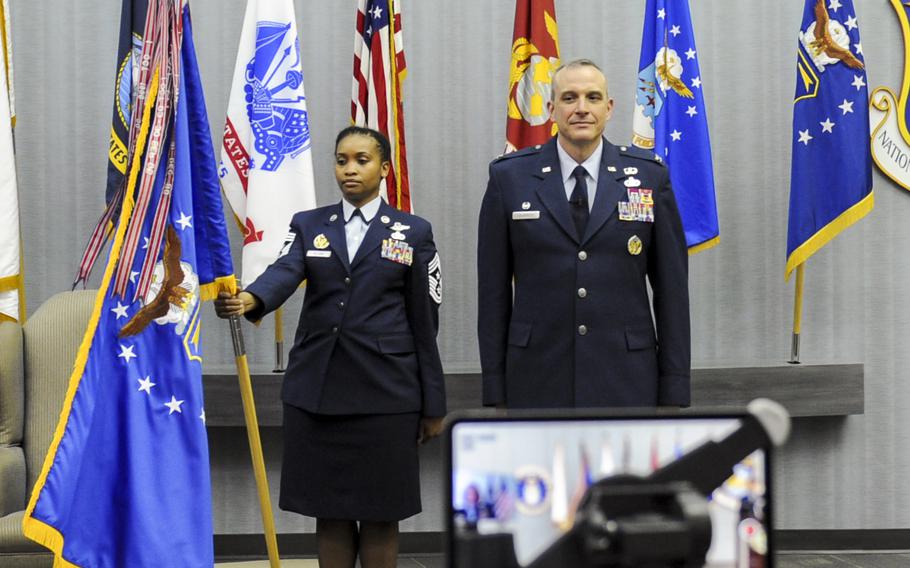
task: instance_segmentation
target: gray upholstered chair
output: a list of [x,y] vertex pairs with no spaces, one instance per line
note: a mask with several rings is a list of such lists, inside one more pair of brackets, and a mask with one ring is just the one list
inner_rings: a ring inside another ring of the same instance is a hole
[[21,326],[8,322],[0,323],[0,566],[12,568],[51,567],[54,559],[47,550],[23,537],[21,526],[24,510],[34,484],[39,473],[56,427],[75,358],[90,316],[96,290],[59,293],[49,299]]

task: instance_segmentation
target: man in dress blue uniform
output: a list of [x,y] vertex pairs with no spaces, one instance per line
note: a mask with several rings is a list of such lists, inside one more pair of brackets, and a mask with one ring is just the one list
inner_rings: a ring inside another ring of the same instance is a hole
[[[603,72],[590,60],[574,60],[555,71],[548,109],[559,133],[547,143],[503,156],[490,165],[488,185],[480,212],[478,245],[479,341],[483,377],[483,404],[514,408],[640,406],[688,406],[690,402],[690,336],[686,241],[667,169],[651,151],[611,144],[601,135],[614,107]],[[648,282],[654,298],[649,301]]]

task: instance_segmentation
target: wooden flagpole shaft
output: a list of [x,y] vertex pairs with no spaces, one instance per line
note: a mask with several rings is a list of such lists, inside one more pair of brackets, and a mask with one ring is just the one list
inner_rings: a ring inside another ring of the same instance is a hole
[[801,321],[802,301],[804,278],[804,263],[800,263],[797,268],[797,274],[795,286],[795,295],[793,315],[793,328],[791,348],[791,358],[789,364],[800,364],[799,351],[799,345],[801,326]]
[[280,568],[280,563],[277,545],[277,541],[267,479],[252,390],[249,368],[244,346],[239,316],[233,316],[229,319],[234,348],[237,371],[239,380],[245,420],[251,452],[254,474],[259,500],[270,566],[272,568]]
[[280,307],[274,311],[275,317],[274,324],[275,328],[274,332],[275,336],[275,367],[273,370],[274,373],[283,373],[285,370],[283,356],[283,308]]

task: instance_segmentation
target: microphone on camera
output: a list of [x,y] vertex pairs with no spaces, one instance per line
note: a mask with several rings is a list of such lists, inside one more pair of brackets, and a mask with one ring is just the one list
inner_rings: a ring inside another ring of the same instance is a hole
[[703,495],[708,496],[728,478],[732,467],[754,451],[769,445],[780,446],[787,440],[791,429],[790,416],[784,407],[778,403],[769,399],[759,398],[749,403],[747,409],[749,414],[743,417],[738,428],[720,440],[710,440],[675,461],[664,466],[648,477],[649,481],[660,483],[679,481],[688,481]]

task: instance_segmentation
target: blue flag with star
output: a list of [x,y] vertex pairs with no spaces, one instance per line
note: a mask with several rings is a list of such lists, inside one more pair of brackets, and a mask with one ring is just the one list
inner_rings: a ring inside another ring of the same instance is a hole
[[870,137],[865,65],[855,11],[852,0],[806,0],[798,41],[796,93],[794,103],[790,198],[787,248],[786,276],[843,230],[866,215],[873,208],[872,165],[869,143]]
[[648,0],[646,4],[633,125],[633,144],[642,148],[651,149],[667,163],[690,254],[710,248],[720,242],[709,134],[694,34],[687,0]]
[[[162,148],[174,147],[173,160],[163,159],[158,167],[152,201],[171,196],[164,220],[164,239],[157,251],[140,247],[132,264],[133,277],[125,294],[113,295],[111,282],[123,247],[125,227],[135,210],[130,199],[124,202],[106,269],[70,381],[58,426],[29,502],[23,523],[25,535],[54,551],[56,566],[112,567],[213,566],[213,551],[209,460],[203,398],[200,340],[201,302],[235,286],[214,155],[195,55],[188,9],[183,9],[180,53],[179,93]],[[137,276],[147,255],[155,255],[154,271],[148,293],[134,300]],[[150,234],[156,211],[153,206],[144,218],[143,238]],[[140,168],[139,156],[130,156],[133,187]],[[146,114],[140,141],[147,134],[153,115]]]

